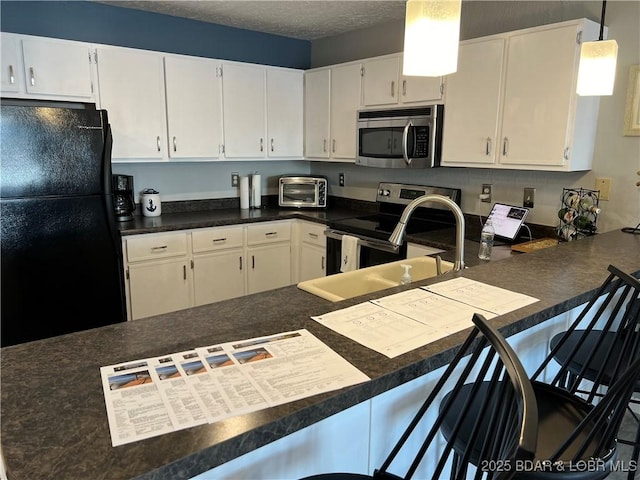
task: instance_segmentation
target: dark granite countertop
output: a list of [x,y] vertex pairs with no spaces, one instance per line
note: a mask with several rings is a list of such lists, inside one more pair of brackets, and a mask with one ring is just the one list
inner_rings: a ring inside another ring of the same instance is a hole
[[[466,334],[461,332],[391,359],[366,348],[314,322],[309,317],[405,289],[440,281],[433,279],[337,303],[331,303],[291,286],[271,291],[159,316],[33,342],[1,349],[1,432],[2,450],[10,479],[126,479],[130,478],[173,479],[189,478],[384,392],[446,364]],[[200,346],[276,333],[305,328],[371,378],[368,382],[208,425],[194,427],[114,448],[111,443],[99,370],[100,366],[176,352]],[[507,336],[526,329],[583,303],[607,275],[606,267],[611,264],[637,276],[640,272],[640,236],[613,231],[528,254],[512,255],[499,262],[492,261],[466,269],[459,275],[540,298],[539,302],[490,320]]]

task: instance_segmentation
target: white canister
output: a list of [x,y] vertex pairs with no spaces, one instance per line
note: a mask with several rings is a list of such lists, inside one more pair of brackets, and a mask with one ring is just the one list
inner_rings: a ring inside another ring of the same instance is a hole
[[144,217],[156,217],[161,215],[161,202],[159,192],[151,188],[149,188],[142,191],[141,196],[141,209]]

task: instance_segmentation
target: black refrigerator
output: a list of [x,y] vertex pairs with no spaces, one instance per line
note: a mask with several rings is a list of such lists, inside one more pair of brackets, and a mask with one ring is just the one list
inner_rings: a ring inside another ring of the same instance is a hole
[[126,315],[121,239],[116,225],[111,190],[111,135],[106,111],[93,109],[4,105],[0,106],[0,164],[1,296],[0,339],[3,347],[125,321]]

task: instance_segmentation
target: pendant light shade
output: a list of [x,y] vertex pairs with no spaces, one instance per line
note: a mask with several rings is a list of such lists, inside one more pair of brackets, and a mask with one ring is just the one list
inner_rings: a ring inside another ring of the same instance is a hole
[[583,42],[581,46],[581,50],[576,93],[581,96],[605,96],[612,95],[614,85],[618,50],[618,46],[616,40],[603,40],[604,20],[606,8],[606,2],[604,0],[602,10],[599,41]]
[[435,77],[457,72],[457,66],[460,24],[461,0],[432,0],[428,1],[416,0],[408,0],[406,4],[406,13],[403,64],[403,74],[409,76],[431,76]]

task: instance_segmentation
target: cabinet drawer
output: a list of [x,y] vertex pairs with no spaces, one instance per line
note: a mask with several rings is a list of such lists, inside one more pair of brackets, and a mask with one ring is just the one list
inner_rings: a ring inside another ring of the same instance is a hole
[[192,232],[192,244],[193,252],[196,253],[219,250],[235,247],[243,247],[243,227],[239,227],[221,228],[214,228],[198,230]]
[[300,241],[302,242],[324,247],[326,246],[326,238],[324,233],[326,226],[322,224],[306,223],[300,223]]
[[127,240],[127,258],[129,262],[171,257],[182,256],[187,254],[187,233],[170,234],[147,236],[134,237]]
[[247,226],[247,241],[248,245],[271,243],[285,241],[290,241],[291,237],[291,222],[270,222],[268,223],[254,224]]

